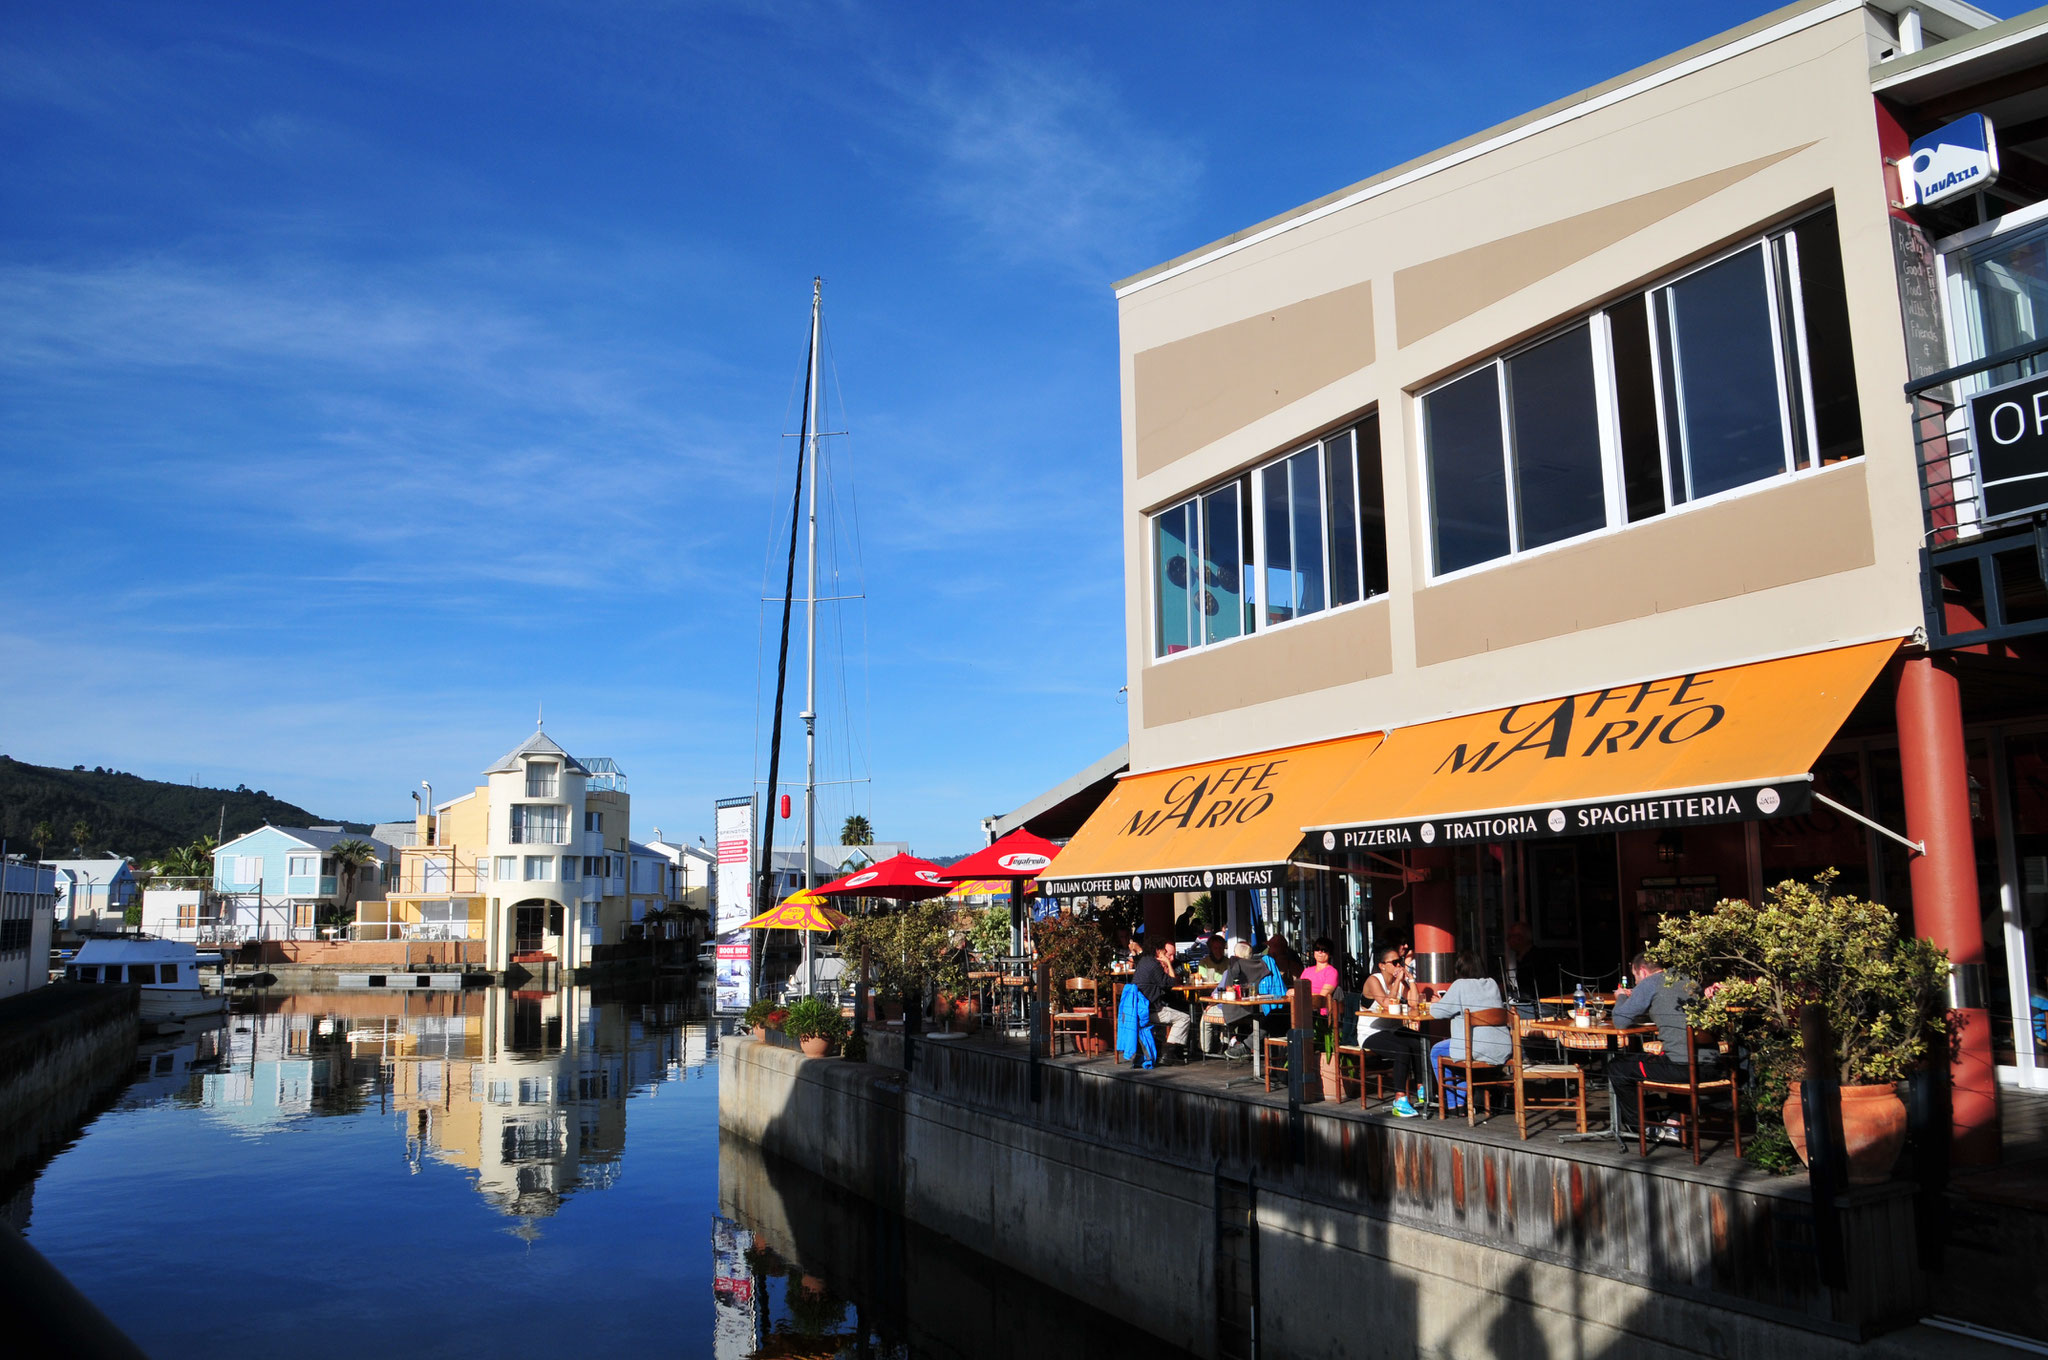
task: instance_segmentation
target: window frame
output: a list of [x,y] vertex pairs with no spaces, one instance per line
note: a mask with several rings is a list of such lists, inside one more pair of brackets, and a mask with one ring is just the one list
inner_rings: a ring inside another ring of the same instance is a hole
[[[1818,462],[1819,434],[1796,229],[1833,208],[1840,234],[1839,207],[1831,201],[1765,227],[1680,268],[1623,291],[1516,344],[1458,368],[1408,393],[1422,516],[1417,532],[1424,563],[1422,590],[1656,522],[1665,517],[1708,507],[1865,460],[1868,450],[1825,464]],[[1786,454],[1782,471],[1700,497],[1674,498],[1671,398],[1665,376],[1666,326],[1656,295],[1751,249],[1761,251],[1781,440]],[[1582,325],[1590,328],[1605,526],[1535,547],[1521,548],[1507,362]],[[1430,395],[1490,367],[1495,369],[1502,423],[1501,444],[1507,485],[1508,553],[1453,570],[1438,571],[1435,537],[1436,498],[1422,405]],[[1642,299],[1649,345],[1659,468],[1664,504],[1660,513],[1629,521],[1611,311],[1635,297]],[[1797,393],[1792,392],[1788,361],[1796,358],[1800,370]]]
[[[1363,501],[1363,478],[1359,472],[1363,443],[1358,431],[1377,422],[1381,409],[1376,402],[1309,438],[1290,443],[1284,449],[1230,475],[1205,482],[1144,513],[1144,571],[1146,607],[1150,615],[1146,639],[1149,666],[1170,662],[1190,654],[1236,644],[1280,629],[1383,601],[1392,588],[1369,594],[1366,561],[1366,508]],[[1233,637],[1191,643],[1177,652],[1162,652],[1159,582],[1160,569],[1158,519],[1183,509],[1189,516],[1193,540],[1189,547],[1199,561],[1206,557],[1203,503],[1208,496],[1234,484],[1238,491],[1240,536],[1250,540],[1239,545],[1249,574],[1240,582],[1239,605],[1250,609],[1250,619]],[[1317,610],[1278,622],[1267,622],[1267,554],[1263,473],[1303,453],[1314,453],[1324,602]],[[1341,604],[1332,604],[1333,552],[1327,445],[1333,437],[1350,433],[1353,468],[1351,483],[1357,599]],[[1374,439],[1374,456],[1383,457],[1383,433]],[[1387,514],[1384,499],[1380,509],[1382,537]],[[1384,498],[1385,475],[1383,466],[1378,478]]]

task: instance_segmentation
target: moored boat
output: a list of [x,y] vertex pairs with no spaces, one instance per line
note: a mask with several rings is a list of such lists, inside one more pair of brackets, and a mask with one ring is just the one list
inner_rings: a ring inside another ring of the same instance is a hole
[[140,1014],[144,1020],[176,1020],[221,1011],[226,1003],[221,995],[209,995],[202,989],[197,951],[191,943],[171,940],[127,939],[89,939],[82,944],[64,969],[67,982],[138,985],[141,993]]

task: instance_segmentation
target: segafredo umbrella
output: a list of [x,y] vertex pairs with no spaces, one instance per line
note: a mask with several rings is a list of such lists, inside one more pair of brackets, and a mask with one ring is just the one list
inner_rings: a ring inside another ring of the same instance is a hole
[[944,895],[951,886],[944,872],[928,861],[906,854],[899,854],[879,863],[812,889],[820,898],[871,897],[905,901],[916,901]]
[[841,927],[848,919],[844,914],[825,905],[808,892],[798,892],[776,906],[745,922],[742,928],[769,929],[788,929],[821,932],[831,932]]
[[1061,848],[1021,827],[980,851],[946,867],[939,872],[945,879],[955,882],[970,879],[1034,879],[1051,864]]

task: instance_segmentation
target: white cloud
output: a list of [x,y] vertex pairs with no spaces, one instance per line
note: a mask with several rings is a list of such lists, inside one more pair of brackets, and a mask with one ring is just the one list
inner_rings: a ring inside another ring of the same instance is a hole
[[1150,242],[1181,214],[1181,204],[1201,176],[1201,159],[1194,146],[1148,127],[1125,106],[1117,91],[1076,60],[987,51],[934,72],[922,88],[907,92],[916,124],[912,133],[928,143],[936,158],[931,193],[942,206],[970,223],[1011,261],[1051,263],[1103,281],[1135,242]]

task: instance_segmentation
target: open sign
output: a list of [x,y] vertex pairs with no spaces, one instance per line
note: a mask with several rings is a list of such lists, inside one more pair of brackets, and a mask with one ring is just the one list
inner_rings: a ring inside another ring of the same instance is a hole
[[1984,519],[1991,520],[2013,517],[2048,508],[2048,374],[2015,381],[1972,397],[1969,402],[1971,440],[1977,463]]

